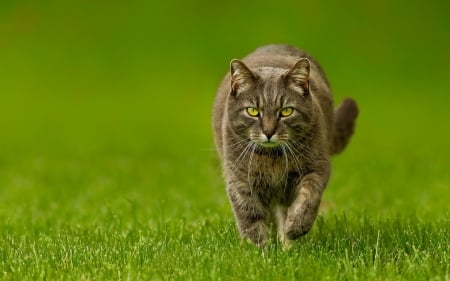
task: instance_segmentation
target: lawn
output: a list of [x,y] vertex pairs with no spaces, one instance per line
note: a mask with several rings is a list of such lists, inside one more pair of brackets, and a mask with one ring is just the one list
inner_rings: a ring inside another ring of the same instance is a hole
[[[364,6],[358,2],[343,4],[310,4],[304,10],[315,11],[296,18],[295,3],[288,0],[285,7],[269,2],[254,14],[251,5],[231,2],[220,7],[199,0],[189,4],[148,4],[144,2],[100,4],[51,1],[39,4],[5,1],[0,6],[0,90],[0,280],[449,280],[450,224],[449,216],[450,182],[449,86],[450,62],[448,29],[450,25],[443,4],[431,4],[426,7],[413,3],[407,8],[384,0],[373,6]],[[240,241],[224,188],[219,160],[214,150],[210,121],[211,108],[216,88],[231,59],[241,57],[259,45],[274,42],[286,42],[305,48],[319,60],[329,76],[337,103],[347,96],[355,97],[361,110],[355,135],[346,151],[334,158],[332,177],[325,192],[319,216],[311,232],[285,251],[273,240],[264,251]],[[344,19],[336,15],[345,11]]]

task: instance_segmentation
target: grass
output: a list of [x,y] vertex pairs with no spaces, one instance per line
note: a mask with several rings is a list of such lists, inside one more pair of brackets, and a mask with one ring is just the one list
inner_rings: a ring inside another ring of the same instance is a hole
[[375,280],[380,279],[403,280],[443,280],[448,270],[448,258],[445,254],[448,243],[448,232],[443,226],[408,218],[397,218],[393,220],[372,222],[368,217],[358,222],[349,222],[344,215],[327,220],[322,217],[317,223],[317,229],[288,252],[283,252],[275,242],[265,252],[248,245],[241,245],[230,220],[216,219],[197,224],[180,219],[159,225],[154,229],[138,226],[128,229],[110,225],[107,229],[90,230],[79,228],[54,231],[48,230],[18,237],[3,237],[2,242],[8,248],[1,253],[16,261],[5,268],[9,272],[8,277],[20,279],[25,276],[31,279],[58,279],[71,280],[96,278],[100,279],[205,280],[292,280],[300,278],[308,280]]
[[[0,43],[0,244],[0,280],[449,280],[450,222],[449,218],[450,150],[448,79],[449,67],[446,4],[428,3],[426,9],[413,1],[407,7],[386,0],[371,7],[354,2],[336,4],[323,2],[302,7],[301,11],[315,11],[298,16],[297,1],[287,1],[285,6],[269,2],[249,19],[250,4],[229,3],[220,7],[198,0],[192,2],[155,5],[137,1],[129,4],[48,1],[34,4],[17,1],[5,1],[0,4],[0,33],[4,35]],[[361,110],[355,135],[346,151],[333,159],[332,177],[324,195],[319,217],[311,232],[285,251],[273,240],[264,251],[240,241],[224,188],[219,162],[213,148],[210,115],[214,92],[231,58],[240,57],[258,45],[272,42],[288,42],[306,48],[321,62],[329,76],[337,102],[350,95],[357,100]]]
[[[29,139],[2,140],[4,149],[1,161],[0,259],[1,277],[5,280],[67,280],[100,279],[161,280],[382,280],[449,280],[449,225],[447,204],[448,188],[447,160],[444,152],[417,146],[412,150],[403,138],[375,138],[370,134],[387,133],[395,135],[396,128],[384,128],[377,132],[377,126],[372,123],[378,110],[363,110],[357,134],[347,151],[334,159],[334,173],[325,195],[321,214],[311,233],[301,239],[288,251],[283,251],[276,241],[271,242],[265,251],[240,242],[223,186],[219,164],[212,147],[209,130],[209,120],[201,120],[208,111],[190,115],[190,119],[203,125],[177,131],[177,138],[163,139],[154,137],[152,116],[145,114],[145,106],[131,101],[122,104],[118,98],[109,100],[107,108],[99,109],[94,118],[79,119],[79,114],[64,115],[57,121],[46,114],[36,118],[38,128],[30,128],[27,134],[36,144],[30,148]],[[121,108],[123,124],[97,126],[105,116],[111,116]],[[75,125],[55,130],[49,135],[39,135],[46,126],[56,127],[59,122]],[[83,113],[98,102],[87,97],[77,108]],[[426,114],[439,116],[438,106],[420,109]],[[444,150],[446,139],[437,139],[432,144]],[[177,123],[177,116],[166,117],[165,122]],[[384,110],[387,114],[396,107],[395,103]],[[28,115],[38,114],[39,110],[29,110]],[[56,104],[60,111],[65,111],[63,104]]]

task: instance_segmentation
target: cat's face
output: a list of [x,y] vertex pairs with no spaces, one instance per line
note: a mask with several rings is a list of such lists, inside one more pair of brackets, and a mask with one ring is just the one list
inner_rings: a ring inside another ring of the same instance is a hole
[[308,132],[311,122],[311,97],[309,93],[309,75],[310,65],[308,59],[302,59],[289,70],[283,70],[269,67],[250,70],[242,62],[234,60],[231,64],[232,89],[228,101],[228,108],[229,124],[234,132],[238,135],[245,145],[245,140],[253,145],[257,152],[272,152],[287,146],[287,149],[295,148]]

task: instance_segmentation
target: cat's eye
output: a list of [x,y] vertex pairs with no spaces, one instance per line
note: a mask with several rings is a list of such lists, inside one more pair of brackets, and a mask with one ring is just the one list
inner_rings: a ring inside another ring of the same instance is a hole
[[252,107],[248,107],[247,109],[246,107],[246,110],[248,114],[249,115],[253,117],[255,117],[259,115],[259,110],[256,108]]
[[286,117],[290,116],[293,112],[293,108],[291,107],[284,107],[286,108],[282,108],[280,112],[280,114],[282,117]]

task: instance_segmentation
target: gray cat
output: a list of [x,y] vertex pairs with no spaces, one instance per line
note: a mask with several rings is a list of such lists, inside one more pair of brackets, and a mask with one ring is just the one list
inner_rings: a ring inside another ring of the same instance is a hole
[[327,78],[318,63],[310,56],[303,51],[287,45],[269,45],[258,49],[243,59],[231,61],[230,71],[223,80],[217,92],[213,112],[213,122],[216,146],[222,160],[228,194],[241,236],[250,240],[257,245],[265,245],[269,236],[269,228],[272,222],[277,222],[279,239],[286,245],[305,234],[311,229],[318,211],[322,194],[330,177],[330,155],[341,152],[347,144],[353,132],[358,110],[356,103],[351,99],[346,99],[334,112],[332,98]]

